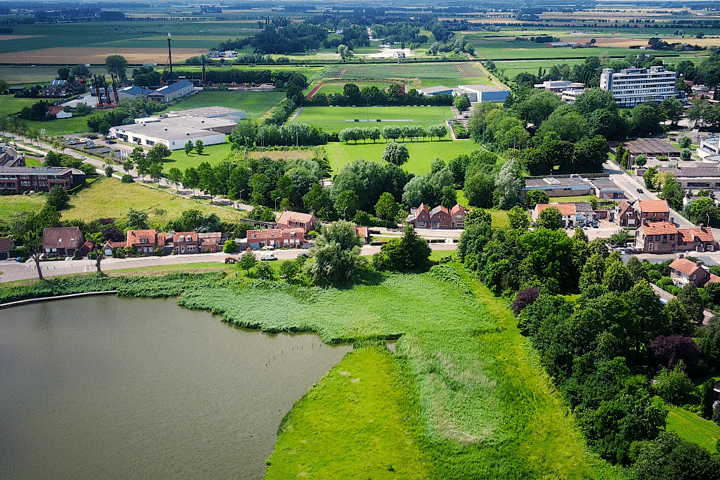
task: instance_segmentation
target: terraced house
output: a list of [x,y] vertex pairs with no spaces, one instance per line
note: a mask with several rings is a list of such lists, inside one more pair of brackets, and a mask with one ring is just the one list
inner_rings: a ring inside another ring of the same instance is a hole
[[637,231],[634,245],[644,253],[656,253],[661,254],[688,251],[696,251],[701,252],[717,250],[718,246],[710,229],[704,227],[685,229],[680,229],[670,222],[644,222]]
[[416,228],[441,229],[463,229],[466,211],[463,207],[457,204],[450,210],[443,206],[438,206],[430,210],[423,203],[418,207],[411,211],[410,215],[406,218],[406,222]]

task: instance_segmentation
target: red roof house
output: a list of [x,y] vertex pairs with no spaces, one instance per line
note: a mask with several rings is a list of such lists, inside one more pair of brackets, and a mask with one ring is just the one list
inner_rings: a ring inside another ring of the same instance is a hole
[[85,240],[79,227],[58,227],[54,228],[45,228],[43,232],[43,239],[42,243],[44,253],[48,255],[63,255],[70,256],[74,254],[75,250],[79,249]]
[[312,214],[303,213],[285,210],[281,214],[277,221],[280,228],[304,228],[304,234],[314,229],[318,221],[317,217]]

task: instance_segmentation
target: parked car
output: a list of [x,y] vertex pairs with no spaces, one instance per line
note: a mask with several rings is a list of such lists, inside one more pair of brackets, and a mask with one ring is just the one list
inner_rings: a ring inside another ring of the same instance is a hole
[[261,248],[261,250],[275,250],[275,247],[271,245],[266,245]]
[[225,258],[225,264],[234,264],[237,262],[237,258],[235,257],[230,256]]
[[277,258],[274,253],[270,252],[263,252],[262,254],[261,252],[260,260],[263,261],[270,261],[277,260]]

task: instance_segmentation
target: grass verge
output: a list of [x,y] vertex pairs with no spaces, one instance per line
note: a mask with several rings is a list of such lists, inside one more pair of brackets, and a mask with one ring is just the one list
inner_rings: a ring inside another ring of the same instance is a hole
[[678,434],[684,440],[695,443],[705,448],[712,453],[716,453],[716,445],[720,437],[720,426],[713,422],[702,418],[696,414],[683,409],[683,408],[666,405],[669,411],[666,429],[671,430]]

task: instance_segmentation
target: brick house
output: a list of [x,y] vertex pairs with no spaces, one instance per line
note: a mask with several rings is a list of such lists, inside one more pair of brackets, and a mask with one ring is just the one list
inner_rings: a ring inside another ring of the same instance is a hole
[[684,258],[679,258],[670,263],[670,277],[675,285],[679,287],[683,287],[692,282],[697,287],[703,287],[710,279],[711,273],[704,267]]
[[303,228],[305,234],[314,229],[318,221],[316,215],[285,210],[281,214],[277,221],[278,226],[281,228]]
[[619,226],[624,227],[635,228],[640,225],[640,221],[637,213],[634,207],[634,202],[621,201],[616,208],[616,216]]
[[411,211],[410,215],[407,217],[406,222],[411,225],[415,228],[430,228],[430,214],[428,208],[422,203],[416,209]]
[[536,205],[532,212],[532,218],[533,222],[537,221],[541,212],[551,207],[554,207],[560,211],[562,221],[565,228],[571,228],[575,225],[576,219],[576,211],[575,204],[571,203],[553,203],[551,204],[536,204]]
[[635,241],[635,245],[644,253],[658,253],[660,254],[694,250],[699,252],[710,251],[715,251],[718,247],[711,231],[706,228],[679,229],[672,223],[666,221],[664,222],[644,222],[637,231]]
[[464,229],[464,223],[466,215],[466,209],[457,203],[450,211],[451,217],[451,229]]
[[460,229],[464,228],[464,222],[466,214],[466,210],[461,206],[457,204],[450,210],[442,206],[438,206],[429,211],[423,202],[421,205],[411,211],[410,215],[406,218],[406,222],[416,228],[447,229]]
[[666,200],[642,200],[638,202],[638,216],[641,222],[647,221],[652,222],[665,222],[670,221],[669,210],[668,205]]
[[55,228],[45,228],[43,231],[43,242],[42,240],[43,251],[46,255],[53,256],[65,255],[70,256],[74,254],[75,250],[79,249],[85,241],[79,227],[57,227]]
[[24,192],[25,191],[42,191],[49,192],[54,186],[59,185],[66,190],[79,185],[84,185],[86,181],[85,173],[77,169],[62,167],[0,167],[0,189]]
[[368,244],[370,239],[369,231],[368,227],[362,226],[356,226],[355,228],[356,234],[361,240],[363,244]]
[[0,260],[4,260],[8,259],[10,255],[10,251],[14,249],[15,245],[11,237],[0,237]]
[[164,248],[166,241],[166,235],[158,233],[157,229],[148,229],[144,230],[128,230],[126,246],[131,247],[135,247],[140,254],[152,254],[158,248]]
[[120,241],[114,241],[108,240],[110,241],[106,241],[102,248],[104,255],[108,257],[112,256],[114,250],[119,248],[123,248],[127,246],[126,240]]
[[178,254],[192,254],[200,252],[200,243],[197,232],[174,232],[170,238],[168,235],[168,240],[172,241],[165,247],[171,246],[171,251],[174,250]]
[[222,252],[224,247],[223,234],[220,232],[209,232],[205,233],[198,233],[199,246],[200,252],[204,252],[209,251],[209,253],[213,253]]
[[286,228],[282,229],[247,230],[247,243],[250,248],[255,250],[267,246],[272,246],[276,248],[302,248],[305,242],[305,232],[303,228]]

